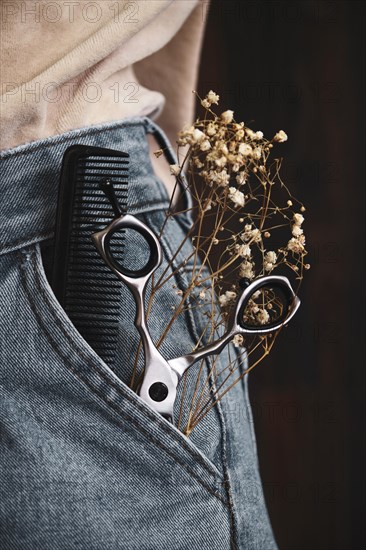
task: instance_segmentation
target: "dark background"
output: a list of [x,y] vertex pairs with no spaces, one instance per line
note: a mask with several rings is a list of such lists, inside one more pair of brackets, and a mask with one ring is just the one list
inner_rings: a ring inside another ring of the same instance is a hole
[[[221,110],[234,109],[237,122],[243,120],[269,137],[282,128],[289,136],[289,141],[280,148],[284,160],[282,175],[292,192],[307,205],[305,229],[312,268],[306,275],[301,291],[302,306],[295,322],[281,333],[269,358],[255,369],[249,378],[261,469],[267,503],[278,544],[284,550],[357,550],[364,547],[365,477],[365,418],[362,400],[365,383],[364,244],[365,179],[364,162],[365,99],[364,70],[365,59],[363,1],[242,1],[212,0],[210,8],[201,64],[199,92],[203,95],[211,88],[219,94]],[[204,1],[203,11],[209,7]]]

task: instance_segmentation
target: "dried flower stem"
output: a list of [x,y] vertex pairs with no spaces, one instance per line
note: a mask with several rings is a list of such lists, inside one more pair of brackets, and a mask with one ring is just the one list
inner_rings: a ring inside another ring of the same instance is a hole
[[[266,139],[261,131],[254,131],[241,122],[235,122],[233,111],[229,110],[217,115],[212,107],[219,103],[219,96],[211,91],[202,99],[196,94],[204,110],[204,116],[178,134],[177,159],[181,157],[181,148],[186,148],[181,163],[171,166],[171,172],[177,178],[171,203],[160,234],[163,235],[169,220],[189,213],[188,209],[180,211],[173,205],[173,199],[178,191],[178,184],[188,187],[193,200],[192,212],[193,222],[179,245],[172,254],[169,265],[154,279],[147,307],[147,316],[151,313],[154,300],[162,286],[172,283],[182,269],[189,263],[191,275],[184,289],[179,289],[180,300],[156,344],[158,348],[167,336],[175,321],[183,314],[196,311],[207,317],[207,323],[200,327],[200,334],[195,349],[213,341],[224,332],[230,311],[240,290],[239,281],[244,278],[249,281],[257,277],[282,270],[294,275],[299,287],[305,270],[310,267],[304,260],[307,253],[303,228],[305,206],[292,195],[280,176],[281,159],[268,160],[274,146],[287,140],[287,135],[281,130],[270,140]],[[232,340],[237,351],[233,359],[230,347],[217,358],[212,358],[210,362],[203,360],[196,371],[197,375],[190,401],[186,425],[182,425],[187,393],[187,375],[183,377],[182,397],[177,425],[187,436],[204,417],[240,380],[269,354],[278,333],[244,339],[239,335]],[[261,290],[256,297],[250,300],[244,314],[244,319],[255,327],[279,319],[283,312],[282,302],[271,290]],[[140,345],[135,360],[131,385],[136,384],[138,360],[141,350]],[[182,252],[187,242],[192,242],[191,252],[182,260]],[[248,357],[249,367],[237,373],[243,359]]]

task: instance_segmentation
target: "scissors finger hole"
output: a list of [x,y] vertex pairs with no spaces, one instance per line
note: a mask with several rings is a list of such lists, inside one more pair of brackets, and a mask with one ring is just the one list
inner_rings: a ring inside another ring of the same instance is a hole
[[285,285],[277,284],[265,284],[252,293],[242,306],[239,312],[238,319],[239,323],[242,328],[256,330],[256,329],[271,328],[276,329],[285,321],[288,315],[294,298],[292,294]]
[[128,227],[123,227],[111,232],[108,236],[108,251],[109,259],[117,270],[127,276],[135,278],[144,276],[148,274],[156,268],[157,262],[156,254],[154,254],[155,247],[152,247],[149,241],[148,235],[143,235],[139,230]]

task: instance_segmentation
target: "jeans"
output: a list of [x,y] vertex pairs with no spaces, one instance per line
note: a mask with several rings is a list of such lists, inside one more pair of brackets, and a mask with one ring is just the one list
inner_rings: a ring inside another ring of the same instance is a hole
[[[1,523],[2,549],[105,550],[199,549],[204,550],[247,549],[270,550],[276,548],[262,493],[246,376],[205,416],[188,438],[174,426],[152,410],[128,387],[139,338],[132,320],[135,305],[128,289],[121,282],[121,305],[119,313],[117,351],[114,366],[108,366],[82,337],[56,299],[49,284],[47,268],[51,257],[60,169],[63,153],[68,146],[78,143],[124,150],[130,154],[128,210],[146,223],[157,233],[166,219],[169,200],[165,187],[155,175],[150,160],[146,133],[154,133],[164,148],[170,147],[163,132],[149,118],[141,117],[76,130],[2,152],[0,252],[1,346]],[[179,317],[159,349],[167,359],[190,352],[206,322],[198,309]],[[184,290],[192,266],[189,261],[172,283],[162,286],[149,319],[149,328],[156,342],[171,316],[171,308],[179,299],[176,288]],[[164,251],[163,270],[192,223],[188,213],[168,220],[161,243]],[[140,241],[131,236],[126,243],[126,254],[142,254]],[[199,366],[193,366],[187,377],[187,394],[192,394]],[[188,240],[176,259],[178,264],[192,248]]]

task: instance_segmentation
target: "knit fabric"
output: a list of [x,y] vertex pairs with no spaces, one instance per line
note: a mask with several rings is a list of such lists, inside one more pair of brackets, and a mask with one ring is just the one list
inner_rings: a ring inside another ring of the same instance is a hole
[[148,116],[158,121],[174,143],[177,129],[193,119],[194,98],[192,91],[195,87],[200,49],[208,3],[197,0],[79,0],[70,2],[41,0],[1,0],[1,52],[0,149],[5,149],[74,129],[105,122],[111,122],[134,116]]

